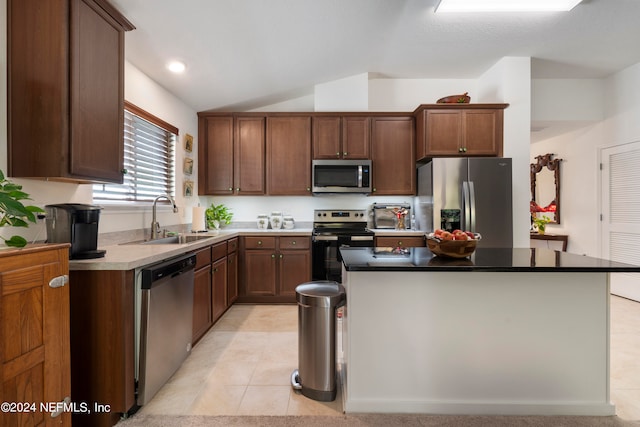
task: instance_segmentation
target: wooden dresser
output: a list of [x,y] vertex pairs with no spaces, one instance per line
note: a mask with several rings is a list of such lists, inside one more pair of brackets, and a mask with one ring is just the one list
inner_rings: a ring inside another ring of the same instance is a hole
[[0,401],[10,404],[0,412],[0,426],[71,426],[71,412],[56,411],[58,401],[71,403],[70,368],[70,347],[68,266],[69,244],[28,245],[21,249],[0,249],[0,340],[1,344],[0,363]]

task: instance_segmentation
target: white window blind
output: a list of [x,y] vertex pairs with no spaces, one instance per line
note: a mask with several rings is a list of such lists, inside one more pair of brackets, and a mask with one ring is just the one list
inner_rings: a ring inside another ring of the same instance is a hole
[[[134,106],[127,104],[124,113],[124,167],[126,171],[123,184],[97,184],[93,186],[93,201],[151,202],[159,195],[164,194],[175,195],[175,148],[177,136],[177,129],[170,125],[162,126],[164,123]],[[155,123],[140,116],[151,118]],[[131,111],[146,113],[138,115]]]

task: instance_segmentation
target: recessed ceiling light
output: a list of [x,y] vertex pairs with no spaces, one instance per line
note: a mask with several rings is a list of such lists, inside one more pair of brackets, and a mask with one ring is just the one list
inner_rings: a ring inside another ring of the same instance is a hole
[[186,66],[183,62],[177,61],[172,61],[167,64],[167,68],[172,72],[177,73],[181,73],[185,71],[186,67]]
[[441,0],[434,12],[531,12],[554,11],[569,11],[583,0]]

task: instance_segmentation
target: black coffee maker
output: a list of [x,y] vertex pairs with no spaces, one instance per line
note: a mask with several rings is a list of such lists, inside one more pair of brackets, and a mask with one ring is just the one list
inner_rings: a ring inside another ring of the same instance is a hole
[[99,206],[83,204],[65,203],[65,204],[45,205],[47,233],[47,243],[70,243],[70,259],[86,259],[99,258],[105,256],[106,250],[97,250],[98,226],[101,207]]

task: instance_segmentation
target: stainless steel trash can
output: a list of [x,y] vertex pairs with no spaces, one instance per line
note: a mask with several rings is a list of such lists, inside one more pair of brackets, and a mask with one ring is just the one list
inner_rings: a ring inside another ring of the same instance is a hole
[[336,383],[336,309],[345,304],[346,294],[343,286],[333,281],[312,281],[296,286],[296,297],[298,304],[298,352],[299,364],[298,369],[292,373],[291,380],[293,388],[300,390],[304,396],[320,401],[331,401],[335,400],[337,390]]

